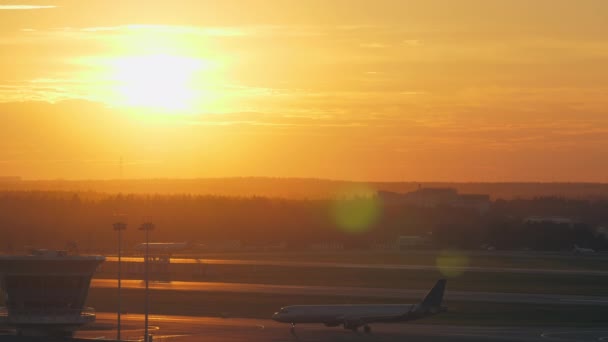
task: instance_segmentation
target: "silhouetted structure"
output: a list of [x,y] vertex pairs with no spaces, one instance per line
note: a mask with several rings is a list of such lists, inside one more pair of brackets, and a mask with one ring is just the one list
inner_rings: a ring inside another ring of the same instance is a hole
[[93,309],[84,307],[89,288],[91,278],[98,265],[106,259],[102,256],[70,256],[64,251],[34,250],[31,255],[11,256],[0,256],[0,283],[6,299],[6,307],[2,309],[0,316],[0,322],[16,328],[19,335],[48,336],[71,336],[74,330],[83,325],[95,321],[95,313]]
[[415,191],[404,194],[386,191],[379,191],[377,195],[384,203],[391,204],[401,204],[418,206],[428,208],[435,208],[439,206],[449,206],[461,208],[467,208],[474,209],[481,213],[486,212],[491,206],[490,196],[486,194],[459,194],[457,190],[452,188],[420,188]]

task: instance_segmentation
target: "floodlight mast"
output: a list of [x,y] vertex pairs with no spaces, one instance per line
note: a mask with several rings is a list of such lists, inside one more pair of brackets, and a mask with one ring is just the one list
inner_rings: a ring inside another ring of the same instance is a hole
[[144,259],[145,271],[145,313],[144,342],[149,342],[148,329],[149,303],[149,235],[150,231],[154,229],[154,224],[150,222],[144,222],[139,229],[145,231],[146,238],[145,261]]
[[118,290],[117,313],[117,341],[121,341],[121,282],[121,258],[122,252],[121,254],[122,246],[122,231],[126,229],[127,225],[123,222],[117,222],[113,224],[113,229],[118,232]]

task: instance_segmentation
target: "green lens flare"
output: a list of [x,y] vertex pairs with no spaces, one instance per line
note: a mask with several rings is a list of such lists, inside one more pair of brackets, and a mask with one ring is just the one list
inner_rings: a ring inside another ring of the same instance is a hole
[[333,201],[331,211],[333,218],[340,229],[349,233],[361,233],[369,230],[379,217],[381,212],[381,205],[373,189],[366,187],[357,187],[340,192],[340,195]]
[[469,264],[469,258],[465,254],[455,251],[448,250],[440,252],[436,259],[436,263],[437,267],[442,275],[448,278],[454,278],[460,276],[464,273],[465,269]]

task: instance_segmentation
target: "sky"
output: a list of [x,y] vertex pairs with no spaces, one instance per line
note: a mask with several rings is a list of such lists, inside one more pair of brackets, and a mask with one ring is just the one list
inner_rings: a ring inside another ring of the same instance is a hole
[[29,179],[181,178],[250,176],[323,178],[370,181],[517,181],[608,182],[608,2],[603,0],[538,0],[532,1],[452,0],[243,0],[239,1],[173,0],[169,1],[67,0],[0,1],[0,176],[19,176]]

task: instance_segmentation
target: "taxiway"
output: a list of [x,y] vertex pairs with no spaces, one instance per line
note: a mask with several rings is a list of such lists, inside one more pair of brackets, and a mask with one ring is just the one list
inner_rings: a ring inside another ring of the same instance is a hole
[[[150,283],[150,288],[154,290],[185,291],[218,292],[253,293],[297,295],[310,295],[387,298],[412,299],[422,298],[428,290],[416,290],[381,288],[338,287],[324,286],[308,286],[238,283],[204,282],[191,282],[173,281],[171,282],[156,282]],[[595,305],[608,306],[608,297],[569,295],[510,293],[478,292],[452,291],[448,289],[445,295],[446,300],[507,303],[551,304],[578,305]],[[92,279],[91,288],[117,288],[117,280],[112,279]],[[140,280],[122,280],[122,287],[129,289],[143,289],[145,284]]]
[[[155,341],[170,342],[186,342],[203,341],[226,342],[246,341],[251,342],[263,341],[282,342],[320,342],[339,341],[343,342],[354,341],[376,342],[407,341],[413,342],[424,341],[529,341],[560,342],[577,341],[600,341],[608,339],[608,329],[545,329],[539,328],[454,326],[415,324],[374,324],[372,334],[356,333],[340,328],[328,328],[321,325],[305,325],[297,326],[295,335],[290,334],[288,326],[270,320],[250,319],[230,319],[203,317],[169,316],[155,316],[150,316],[150,325]],[[77,333],[78,338],[112,339],[116,337],[115,324],[116,315],[111,313],[99,313],[96,323],[85,330]],[[138,340],[142,339],[143,323],[143,315],[123,315],[123,338]]]

